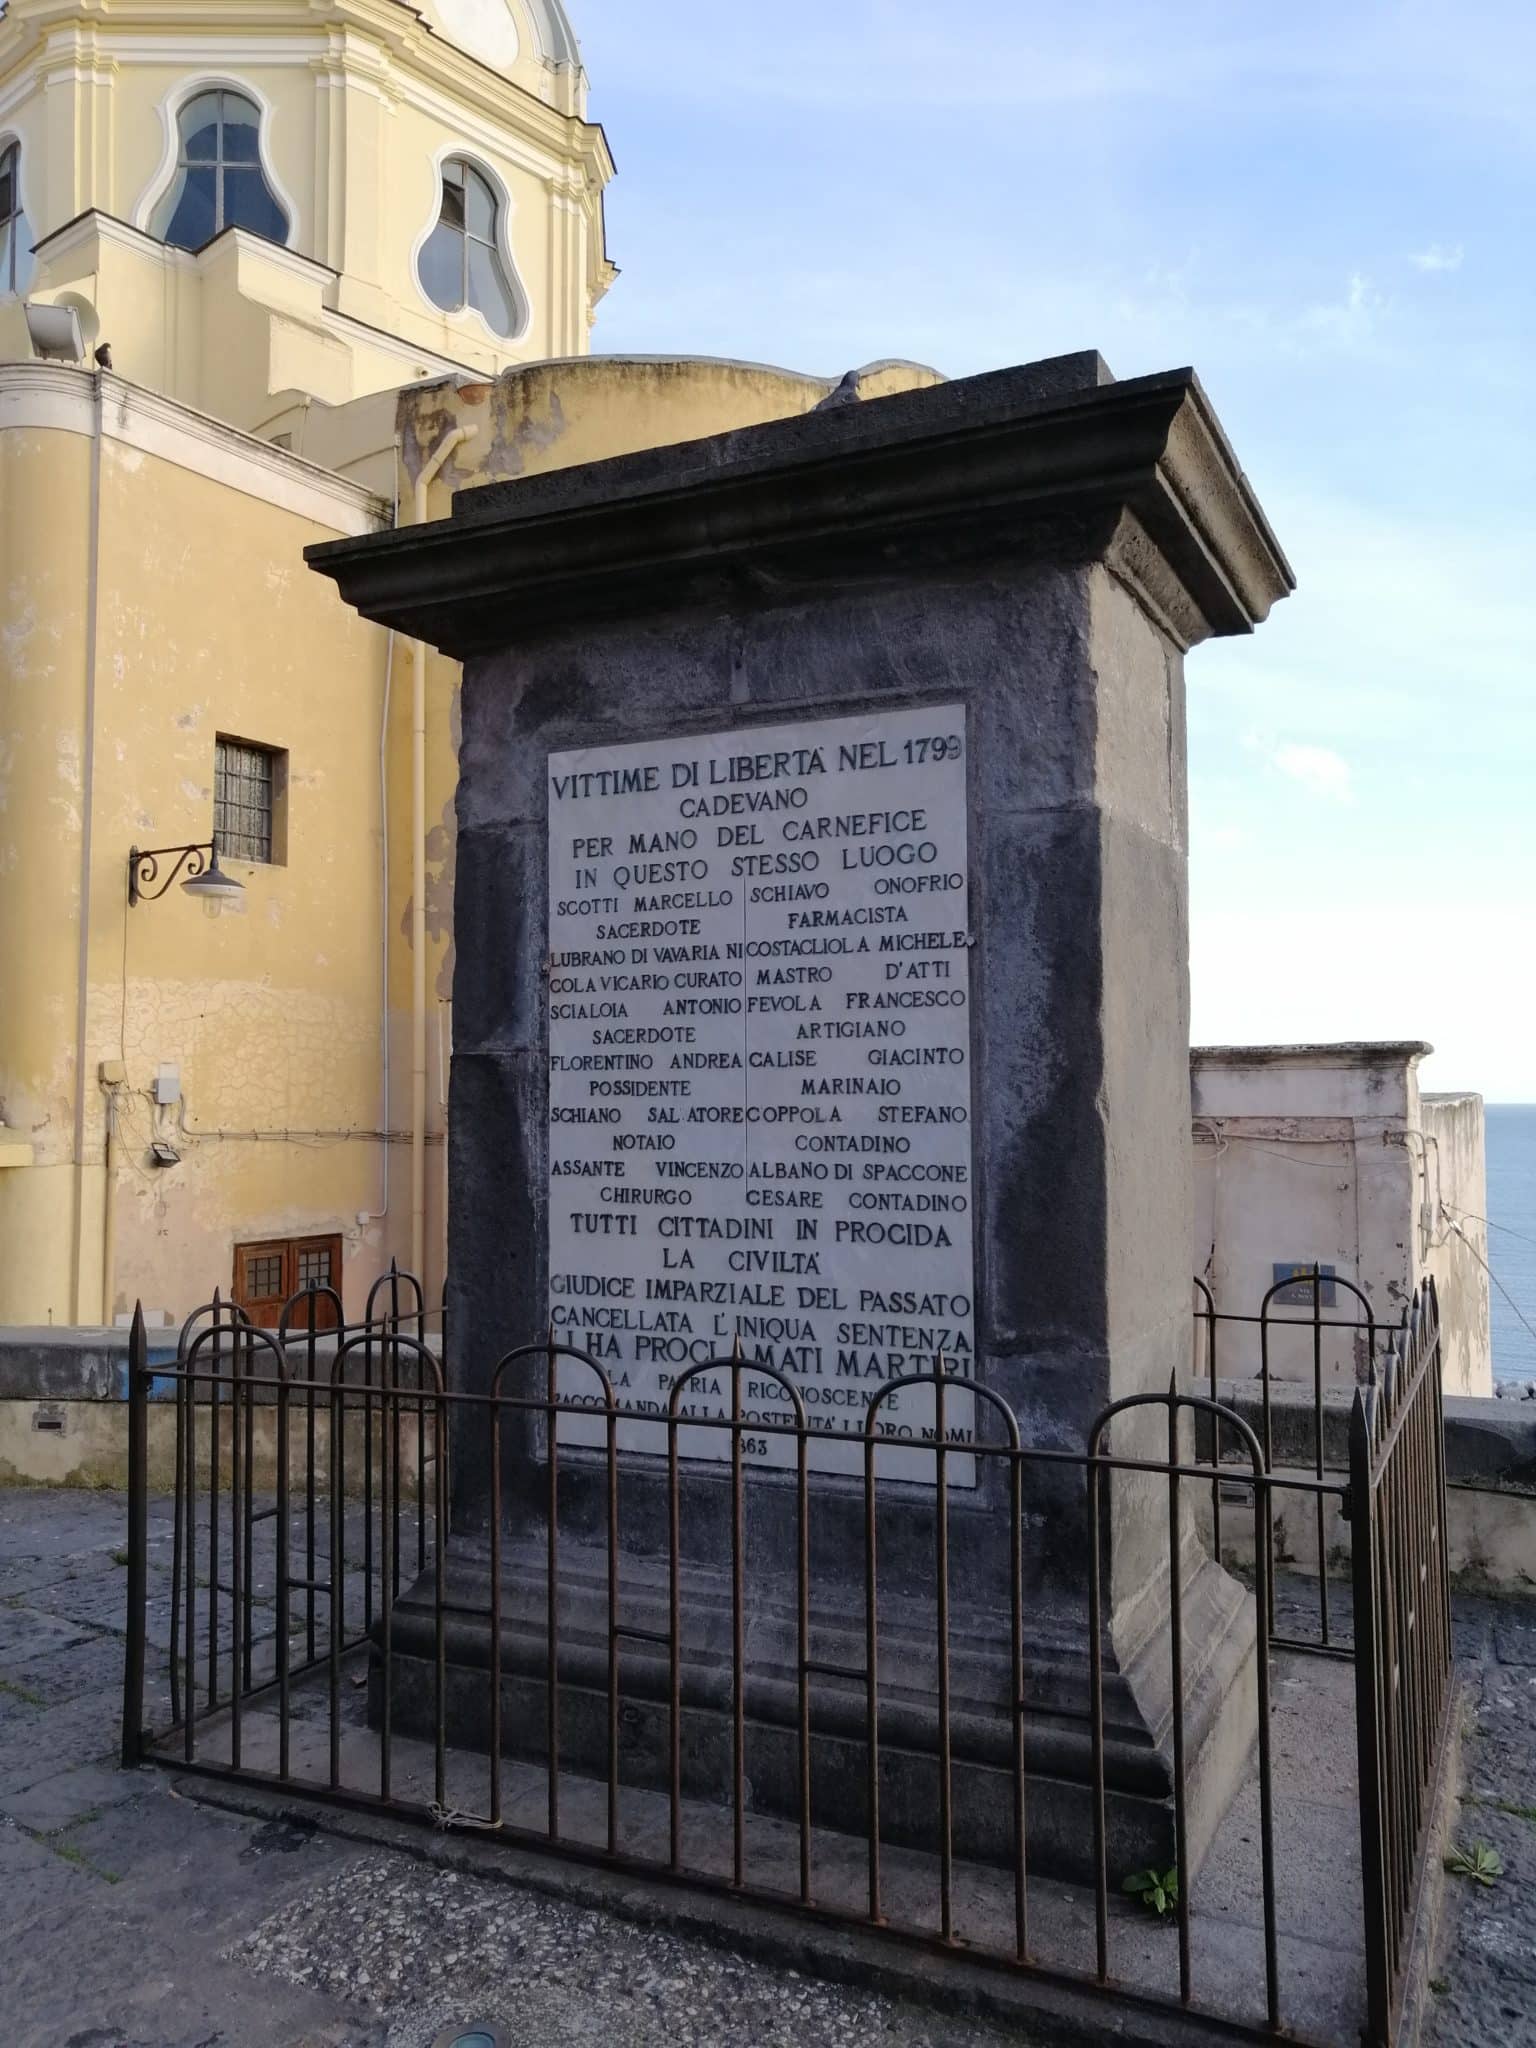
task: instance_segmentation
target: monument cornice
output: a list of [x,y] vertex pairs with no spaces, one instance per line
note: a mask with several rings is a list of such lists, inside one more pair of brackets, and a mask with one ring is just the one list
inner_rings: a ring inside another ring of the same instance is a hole
[[831,556],[842,580],[898,574],[914,550],[964,571],[1002,562],[1104,560],[1180,644],[1251,630],[1294,585],[1289,567],[1193,371],[1185,369],[1115,383],[1091,352],[875,400],[458,494],[451,519],[367,539],[313,546],[306,557],[361,613],[461,658],[564,621],[630,615],[661,606],[729,601],[733,593],[823,585]]

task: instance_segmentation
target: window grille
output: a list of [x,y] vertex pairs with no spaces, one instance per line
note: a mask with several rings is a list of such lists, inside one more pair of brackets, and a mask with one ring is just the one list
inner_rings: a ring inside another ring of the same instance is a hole
[[216,754],[214,836],[219,855],[238,860],[262,863],[272,862],[276,754],[272,750],[232,740],[218,739]]

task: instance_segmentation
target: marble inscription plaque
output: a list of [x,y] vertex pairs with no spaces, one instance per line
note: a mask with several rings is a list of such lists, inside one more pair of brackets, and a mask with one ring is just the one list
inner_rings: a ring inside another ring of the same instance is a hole
[[[616,1388],[625,1450],[665,1453],[665,1407],[678,1375],[741,1344],[747,1359],[784,1377],[805,1402],[816,1470],[860,1472],[867,1405],[891,1382],[944,1361],[957,1380],[944,1397],[944,1438],[963,1447],[973,1429],[973,1187],[965,715],[960,705],[664,739],[550,756],[549,781],[550,1316],[560,1338],[598,1358]],[[933,1479],[934,1391],[901,1387],[880,1408],[883,1474]],[[745,1456],[755,1465],[793,1465],[789,1396],[769,1371],[744,1374]],[[678,1413],[692,1418],[729,1414],[730,1376],[713,1371],[688,1382]],[[729,1457],[729,1432],[682,1426],[683,1457]],[[604,1424],[578,1415],[562,1423],[562,1441],[602,1443]],[[568,1360],[561,1391],[579,1401],[595,1391],[591,1373]],[[960,1448],[946,1462],[953,1483],[974,1484],[974,1460]]]

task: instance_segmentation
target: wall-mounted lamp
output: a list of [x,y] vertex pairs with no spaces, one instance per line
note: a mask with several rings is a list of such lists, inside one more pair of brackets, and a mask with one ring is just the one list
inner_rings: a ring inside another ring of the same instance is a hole
[[[130,906],[160,899],[183,870],[188,870],[181,885],[184,893],[212,908],[244,897],[244,883],[220,869],[216,840],[189,845],[150,850],[130,849],[128,868],[128,892]],[[160,862],[178,856],[162,881]]]

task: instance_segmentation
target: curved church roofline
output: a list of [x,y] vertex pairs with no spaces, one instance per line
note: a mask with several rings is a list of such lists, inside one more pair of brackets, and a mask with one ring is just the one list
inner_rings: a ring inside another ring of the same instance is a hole
[[[562,0],[524,0],[543,58],[557,66],[581,67],[580,46],[573,26]],[[0,22],[5,19],[9,11],[9,0],[0,0]],[[413,0],[404,0],[404,4],[411,5]]]
[[531,18],[545,58],[556,65],[568,65],[579,68],[581,64],[580,50],[575,32],[562,0],[524,0]]

